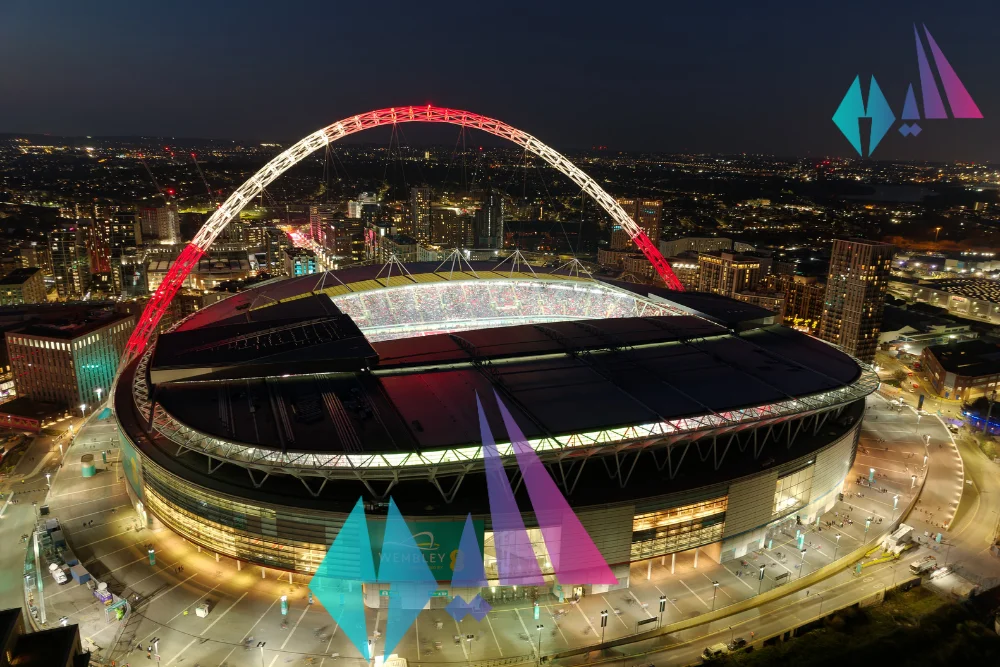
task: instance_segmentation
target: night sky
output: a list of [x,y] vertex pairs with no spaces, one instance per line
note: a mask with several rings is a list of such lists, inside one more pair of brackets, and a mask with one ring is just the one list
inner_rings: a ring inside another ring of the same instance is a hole
[[290,141],[348,115],[386,106],[429,103],[466,109],[502,119],[563,150],[606,144],[610,149],[849,156],[854,152],[829,119],[855,76],[874,74],[898,117],[907,83],[918,81],[912,23],[925,23],[985,116],[983,120],[926,121],[920,138],[903,138],[894,128],[876,152],[875,158],[1000,161],[1000,39],[1000,3],[931,1],[805,2],[631,2],[621,1],[436,3],[352,2],[297,0],[175,0],[171,2],[100,0],[1,0],[0,11],[0,131],[80,135],[150,135]]

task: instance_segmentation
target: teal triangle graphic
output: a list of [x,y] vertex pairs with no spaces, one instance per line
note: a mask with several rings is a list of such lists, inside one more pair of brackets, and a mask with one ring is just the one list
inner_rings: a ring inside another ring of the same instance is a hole
[[412,534],[391,497],[378,570],[378,583],[391,583],[384,649],[384,655],[390,655],[411,626],[430,599],[431,593],[437,589],[437,583],[427,565],[422,551],[417,547]]
[[866,116],[871,118],[871,131],[869,143],[868,156],[872,154],[884,136],[888,133],[896,119],[884,95],[878,85],[873,75],[870,86],[866,111]]
[[840,131],[848,140],[859,155],[863,157],[861,142],[860,129],[858,119],[865,116],[865,108],[860,85],[860,78],[856,77],[838,107],[832,119]]
[[908,87],[901,118],[904,120],[919,120],[920,118],[919,110],[917,104],[912,83]]
[[348,517],[309,584],[309,588],[349,639],[366,659],[370,660],[362,583],[375,581],[375,573],[368,530],[362,502],[360,498]]
[[485,586],[487,582],[484,570],[484,561],[481,549],[477,539],[474,525],[470,513],[466,519],[459,545],[458,553],[455,559],[454,572],[452,582],[452,587],[463,587],[480,588]]

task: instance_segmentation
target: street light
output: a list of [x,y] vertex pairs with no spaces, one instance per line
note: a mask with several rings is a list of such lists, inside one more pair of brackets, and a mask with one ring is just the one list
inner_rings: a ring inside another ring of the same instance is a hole
[[917,478],[918,477],[914,474],[915,475],[911,475],[911,488],[912,490],[915,486]]
[[717,581],[713,581],[713,596],[712,611],[714,611],[718,589],[721,583]]
[[872,519],[873,518],[870,517],[866,518],[865,526],[864,539],[864,541],[865,545],[867,542],[867,534],[869,530],[871,523]]
[[262,667],[264,667],[264,648],[266,644],[266,642],[258,642],[256,647],[260,649],[261,659],[261,663]]
[[51,479],[51,474],[49,473],[45,473],[45,475],[47,483],[48,488],[51,488],[50,477]]
[[103,391],[104,390],[100,387],[96,387],[94,391],[96,392],[98,400],[99,404],[101,400],[101,395]]
[[841,534],[837,534],[835,537],[836,543],[835,547],[835,551],[833,559],[833,561],[836,561],[836,557],[839,549],[839,544],[841,536]]
[[663,613],[664,615],[666,600],[666,596],[662,594],[659,598],[660,625],[662,625]]
[[[608,619],[608,610],[603,610],[600,612],[601,620],[602,636],[601,643],[604,643],[605,634],[605,630],[607,625]],[[662,620],[662,614],[661,617]]]
[[800,578],[804,569],[804,557],[806,552],[806,548],[802,548],[800,551],[800,564],[799,571],[796,578]]
[[762,563],[759,567],[759,585],[758,594],[760,594],[762,589],[762,585],[765,575],[765,569],[766,565]]
[[84,417],[85,415],[85,411],[86,407],[87,407],[85,403],[83,403],[79,406],[81,410],[81,417]]
[[893,500],[893,512],[892,517],[890,521],[890,525],[894,521],[896,510],[897,512],[899,495],[894,493]]
[[541,630],[545,627],[541,624],[537,624],[536,629],[538,633],[538,645],[537,652],[539,664],[540,664],[541,660],[540,643],[541,645]]

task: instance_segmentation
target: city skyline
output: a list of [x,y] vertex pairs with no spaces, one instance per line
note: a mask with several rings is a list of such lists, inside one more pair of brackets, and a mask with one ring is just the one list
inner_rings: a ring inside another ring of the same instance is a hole
[[[994,65],[987,31],[968,32],[968,24],[989,25],[998,9],[985,3],[954,12],[929,3],[884,3],[874,9],[857,4],[791,11],[791,5],[759,11],[727,3],[719,10],[660,8],[639,2],[610,12],[587,4],[568,10],[511,7],[516,22],[489,22],[488,11],[471,8],[458,17],[436,16],[401,5],[378,19],[361,9],[337,8],[306,2],[295,5],[273,22],[257,21],[268,6],[251,2],[245,13],[232,17],[220,6],[198,7],[199,21],[188,22],[184,5],[165,15],[110,3],[84,10],[70,6],[44,16],[27,4],[0,9],[0,57],[20,65],[0,75],[14,103],[0,108],[0,132],[90,136],[146,135],[290,141],[339,118],[384,106],[433,103],[498,117],[568,150],[607,145],[610,150],[820,156],[851,156],[852,149],[829,119],[853,77],[876,75],[889,102],[899,113],[908,82],[917,78],[911,23],[927,23],[981,109],[985,118],[934,124],[916,141],[893,132],[879,147],[879,159],[996,160],[998,93],[989,86]],[[420,35],[424,60],[409,58],[414,41],[410,31]],[[414,129],[409,143],[433,142],[435,135]],[[91,40],[92,34],[114,34],[116,40]],[[530,41],[534,47],[527,56],[516,45]],[[454,131],[436,139],[451,143]],[[46,30],[53,39],[32,39]],[[454,57],[469,50],[476,58]]]

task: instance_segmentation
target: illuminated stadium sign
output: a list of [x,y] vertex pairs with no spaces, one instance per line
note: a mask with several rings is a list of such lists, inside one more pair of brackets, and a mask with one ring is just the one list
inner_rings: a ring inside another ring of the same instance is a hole
[[[308,586],[366,660],[372,657],[365,615],[363,585],[376,583],[390,585],[384,652],[389,656],[439,587],[435,572],[450,570],[452,588],[481,588],[487,584],[483,562],[482,524],[467,516],[458,541],[458,548],[452,552],[442,548],[434,531],[449,524],[416,523],[408,525],[390,497],[387,519],[374,539],[364,512],[363,500],[359,498]],[[617,579],[503,403],[496,399],[544,540],[547,555],[560,584],[616,584]],[[541,585],[544,581],[537,556],[532,547],[482,406],[477,400],[500,585]],[[458,621],[468,615],[481,621],[491,607],[477,594],[470,601],[455,596],[446,609]]]

